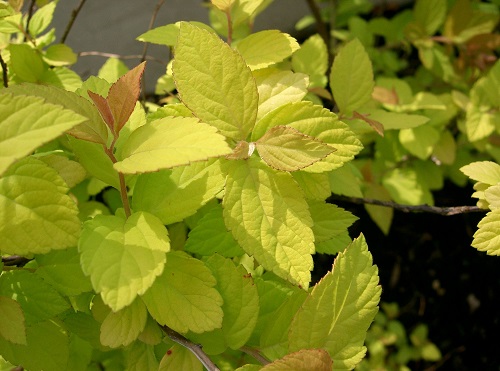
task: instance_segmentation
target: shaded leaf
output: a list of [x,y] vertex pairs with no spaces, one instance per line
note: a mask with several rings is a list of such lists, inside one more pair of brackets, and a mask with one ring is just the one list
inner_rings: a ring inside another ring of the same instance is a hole
[[24,314],[21,307],[18,302],[8,297],[0,296],[0,317],[3,319],[0,322],[0,336],[12,343],[17,344],[26,345],[26,331]]
[[312,371],[310,370],[319,371],[332,371],[333,362],[327,351],[320,349],[303,349],[285,356],[261,368],[262,371]]

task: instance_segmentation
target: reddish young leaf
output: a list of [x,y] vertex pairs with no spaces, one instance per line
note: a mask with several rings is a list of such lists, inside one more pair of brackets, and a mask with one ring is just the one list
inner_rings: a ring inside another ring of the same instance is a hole
[[113,128],[114,126],[114,119],[108,101],[103,97],[89,90],[88,89],[87,93],[94,103],[103,119],[108,127],[114,132]]
[[115,83],[111,86],[107,99],[108,103],[114,118],[114,124],[115,132],[118,133],[128,120],[133,111],[140,94],[140,83],[145,67],[145,61],[125,74]]
[[378,121],[371,119],[369,119],[367,115],[365,115],[361,114],[356,111],[353,112],[353,117],[364,121],[370,125],[379,135],[383,137],[384,135],[384,128],[383,124]]

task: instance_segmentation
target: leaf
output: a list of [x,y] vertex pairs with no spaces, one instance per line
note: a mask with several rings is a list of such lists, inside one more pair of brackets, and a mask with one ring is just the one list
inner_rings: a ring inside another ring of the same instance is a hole
[[293,128],[285,126],[275,126],[257,141],[255,145],[261,158],[270,166],[278,170],[285,171],[295,171],[307,167],[324,158],[334,151],[335,149],[320,141],[315,138],[306,135]]
[[160,363],[158,371],[168,371],[172,370],[185,371],[203,371],[204,369],[202,364],[192,352],[188,349],[178,344],[174,344],[165,354],[162,359]]
[[224,12],[230,11],[231,7],[233,6],[236,1],[237,0],[211,0],[211,3],[215,6],[220,10]]
[[[155,353],[153,346],[145,344],[139,341],[136,341],[127,347],[124,352],[125,364],[125,370],[130,371],[158,370],[159,364],[156,358]],[[121,363],[118,367],[123,366]]]
[[427,186],[419,179],[415,170],[411,168],[397,168],[390,171],[385,174],[382,180],[383,185],[389,193],[394,201],[401,204],[412,205],[418,205],[422,204],[433,205],[434,203],[433,197]]
[[221,307],[224,302],[215,288],[217,282],[209,269],[199,260],[193,258],[183,252],[170,252],[168,256],[163,274],[157,278],[154,284],[142,297],[152,317],[161,325],[166,325],[177,332],[184,333],[188,331],[200,333],[220,328],[222,324],[223,314]]
[[140,83],[145,67],[145,62],[143,62],[118,79],[111,87],[106,98],[112,113],[114,120],[114,128],[116,133],[118,133],[128,120],[134,109],[139,96],[141,87]]
[[280,125],[285,125],[293,128],[307,135],[315,138],[336,149],[323,160],[319,161],[303,170],[316,173],[333,170],[339,168],[346,162],[352,160],[357,153],[361,151],[362,145],[355,135],[346,124],[338,120],[337,116],[328,110],[320,106],[314,105],[310,102],[298,102],[296,103],[290,103],[277,108],[265,115],[257,124],[252,134],[252,140],[256,141],[272,127]]
[[373,110],[375,111],[370,111],[364,116],[371,120],[376,121],[382,124],[385,130],[404,129],[408,129],[418,127],[428,122],[429,118],[425,116],[421,115],[411,114],[402,113],[390,112],[383,110]]
[[41,81],[45,72],[47,71],[48,66],[43,62],[42,58],[37,51],[32,48],[27,44],[9,44],[8,49],[10,52],[10,69],[23,81],[33,83],[37,83]]
[[300,73],[294,73],[290,71],[280,71],[276,72],[271,70],[271,72],[265,71],[261,74],[256,76],[256,80],[259,96],[258,114],[257,119],[261,119],[264,115],[278,107],[288,103],[299,102],[306,96],[309,83],[307,75]]
[[76,113],[87,118],[88,120],[68,130],[67,133],[78,138],[97,143],[106,144],[108,136],[108,130],[95,106],[90,102],[74,93],[52,86],[48,86],[27,83],[11,86],[3,91],[16,96],[21,95],[29,95],[37,96],[44,99],[48,103],[59,105]]
[[460,171],[466,175],[473,180],[491,185],[495,185],[500,182],[500,165],[490,161],[480,161],[471,163],[460,168]]
[[311,229],[312,223],[307,204],[300,191],[290,174],[273,171],[263,164],[254,156],[245,161],[239,161],[228,175],[225,194],[223,199],[224,217],[226,225],[247,254],[254,256],[259,263],[266,269],[272,271],[279,276],[305,288],[309,285],[312,266],[312,259],[310,254],[314,253],[313,234]]
[[224,314],[222,325],[222,332],[224,336],[225,343],[232,349],[238,349],[245,345],[251,334],[257,321],[259,306],[259,298],[257,290],[251,277],[242,265],[236,267],[232,261],[217,254],[215,254],[207,259],[205,263],[212,272],[217,282],[217,288],[223,299],[222,309]]
[[77,56],[70,47],[64,44],[53,44],[47,48],[43,57],[48,64],[52,66],[65,66],[75,64],[77,61]]
[[117,348],[121,346],[127,346],[136,340],[145,327],[148,316],[148,313],[146,307],[140,298],[136,298],[132,303],[132,304],[116,312],[110,311],[102,323],[100,330],[100,341],[102,345],[111,347],[112,348]]
[[204,161],[210,158],[223,156],[231,153],[231,150],[225,141],[224,137],[217,133],[215,128],[200,122],[195,118],[173,117],[168,117],[150,123],[140,127],[133,132],[123,146],[122,151],[123,160],[118,162],[114,166],[116,170],[125,173],[149,172],[189,164],[196,161]]
[[465,128],[465,132],[469,141],[474,142],[486,138],[492,134],[495,130],[495,125],[494,116],[487,112],[481,112],[479,107],[474,106],[472,104],[466,113]]
[[500,236],[499,232],[500,228],[500,209],[495,209],[487,214],[478,224],[478,229],[474,235],[474,239],[472,243],[472,246],[479,250],[487,253],[487,255],[492,255],[496,256],[500,255]]
[[318,174],[310,173],[303,171],[297,171],[292,173],[293,178],[298,184],[307,199],[322,200],[328,198],[331,194],[330,186],[327,174]]
[[373,73],[371,61],[366,51],[361,43],[358,39],[354,39],[346,44],[340,51],[333,62],[329,79],[332,93],[341,113],[349,115],[352,111],[357,110],[370,100],[374,87]]
[[374,265],[363,234],[349,246],[345,252],[339,254],[335,261],[331,272],[327,273],[323,278],[314,288],[295,317],[289,332],[290,352],[302,349],[319,348],[325,349],[330,355],[336,370],[353,369],[365,355],[366,349],[363,345],[367,331],[378,310],[378,304],[380,299],[381,289],[379,285],[378,270]]
[[408,150],[412,154],[425,161],[432,153],[434,147],[439,140],[440,136],[439,131],[432,126],[428,125],[424,125],[411,129],[402,129],[399,134],[399,139],[404,148]]
[[[154,28],[142,34],[135,39],[139,41],[168,46],[171,47],[175,46],[178,40],[180,25],[183,22],[177,22],[174,24],[170,24]],[[188,23],[215,34],[215,32],[210,26],[206,24],[201,22],[192,21]]]
[[56,171],[41,161],[33,158],[26,158],[11,166],[0,180],[0,245],[4,254],[14,254],[25,255],[41,253],[46,253],[52,250],[60,250],[76,245],[80,231],[80,222],[78,218],[78,210],[73,200],[67,195],[68,187]]
[[29,22],[28,29],[31,36],[35,38],[49,26],[52,21],[56,5],[58,1],[53,1],[44,6],[40,8],[34,13]]
[[3,272],[0,281],[0,296],[10,298],[16,301],[20,306],[24,314],[24,317],[27,328],[37,323],[45,321],[50,319],[69,309],[69,305],[63,297],[52,287],[41,278],[35,274],[18,270],[16,271]]
[[126,64],[122,60],[112,57],[107,59],[105,63],[99,69],[97,78],[104,80],[110,84],[112,84],[118,81],[120,77],[124,76],[129,70]]
[[[343,166],[328,173],[329,185],[331,192],[340,195],[351,197],[363,197],[363,194],[361,190],[361,186],[363,177],[359,172],[357,168],[350,163],[348,163]],[[323,199],[327,198],[328,196],[324,198]]]
[[41,99],[36,97],[20,96],[13,96],[9,94],[0,94],[0,174],[4,173],[10,165],[21,158],[26,156],[42,145],[56,138],[66,131],[87,120],[86,118],[74,112],[52,104],[46,103]]
[[445,19],[447,11],[447,0],[417,0],[413,9],[415,20],[426,30],[427,35],[431,36],[435,34],[443,23]]
[[81,256],[81,262],[84,273],[90,276],[94,290],[101,295],[103,300],[113,311],[117,311],[132,303],[137,296],[146,292],[157,278],[163,271],[166,259],[166,253],[170,248],[167,231],[163,224],[153,215],[143,212],[136,212],[126,220],[117,216],[99,215],[84,224],[83,230],[78,246]]
[[24,314],[21,307],[18,302],[10,298],[4,296],[0,296],[0,317],[3,319],[0,322],[0,338],[2,337],[8,341],[15,344],[26,345],[26,331]]
[[26,328],[26,345],[13,344],[0,337],[0,353],[4,359],[15,365],[22,364],[24,369],[31,370],[56,371],[65,370],[69,359],[69,339],[66,331],[61,324],[55,321],[45,321]]
[[288,34],[275,30],[266,30],[253,33],[238,42],[235,46],[236,49],[241,55],[251,70],[255,70],[267,67],[282,61],[292,55],[295,51],[299,49],[299,45],[295,39]]
[[262,371],[308,371],[312,370],[317,371],[331,371],[333,364],[328,352],[322,349],[304,349],[297,352],[289,354],[261,368]]
[[42,277],[45,281],[55,288],[61,293],[68,296],[75,296],[92,290],[92,286],[89,278],[84,275],[80,263],[80,256],[75,246],[71,248],[59,251],[52,251],[47,254],[41,255],[37,255],[36,259],[38,266],[36,273]]
[[104,97],[89,90],[88,89],[87,93],[90,98],[99,112],[103,120],[111,131],[114,133],[114,119],[112,111],[108,101]]
[[314,233],[316,243],[320,243],[328,240],[346,231],[358,218],[349,212],[335,205],[320,201],[309,201],[309,208],[313,221],[313,225],[312,229]]
[[245,140],[255,123],[257,113],[258,95],[254,80],[250,70],[238,53],[232,49],[215,35],[183,21],[180,27],[178,43],[175,49],[175,58],[173,64],[173,73],[175,82],[182,101],[200,120],[217,128],[224,136],[236,140]]
[[492,211],[493,210],[500,208],[500,186],[498,183],[497,185],[487,188],[484,193],[486,201],[489,203],[489,207]]
[[62,155],[51,154],[39,157],[37,157],[51,167],[55,169],[62,178],[70,190],[72,188],[81,182],[84,181],[87,176],[87,172],[79,162],[73,161]]
[[[365,208],[368,213],[370,217],[381,230],[385,235],[388,235],[393,218],[394,214],[393,208],[380,206],[365,204]],[[370,183],[366,185],[364,197],[368,198],[385,201],[392,201],[389,193],[383,186],[376,184]]]
[[204,256],[209,256],[217,253],[225,257],[231,257],[240,256],[245,253],[235,240],[232,234],[227,229],[223,217],[223,209],[218,203],[200,219],[196,225],[190,232],[184,248],[185,251]]
[[197,162],[190,165],[177,167],[171,170],[164,170],[154,173],[141,174],[137,179],[132,200],[133,209],[139,211],[146,211],[155,215],[166,225],[181,221],[192,215],[223,189],[226,177],[221,168],[221,162],[217,160],[210,160],[206,162]]
[[325,75],[328,68],[328,52],[327,47],[323,39],[319,34],[315,34],[306,40],[292,56],[292,66],[294,71],[307,74],[310,78],[310,87],[324,87],[326,84],[326,79]]

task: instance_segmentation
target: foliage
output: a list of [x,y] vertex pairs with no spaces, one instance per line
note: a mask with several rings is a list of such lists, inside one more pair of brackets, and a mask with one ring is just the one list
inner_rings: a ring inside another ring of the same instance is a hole
[[[300,45],[291,35],[275,30],[252,32],[253,20],[272,2],[268,0],[211,0],[209,25],[186,21],[162,26],[139,35],[138,40],[174,48],[174,58],[155,88],[161,104],[139,102],[144,62],[130,70],[112,58],[97,75],[83,81],[70,68],[77,55],[49,29],[57,1],[38,1],[34,14],[23,14],[21,1],[0,2],[0,55],[3,88],[0,93],[0,249],[2,256],[0,283],[0,326],[0,351],[4,364],[21,365],[28,370],[153,369],[271,369],[341,369],[391,364],[379,335],[400,325],[389,314],[376,316],[382,288],[363,234],[352,241],[347,230],[357,217],[328,201],[331,194],[389,200],[409,206],[434,203],[432,191],[441,189],[445,178],[463,186],[469,177],[476,181],[477,206],[491,210],[481,222],[472,246],[491,255],[499,254],[497,192],[500,181],[498,159],[500,62],[496,62],[498,9],[489,2],[417,0],[414,8],[392,17],[366,20],[359,16],[371,9],[368,1],[339,1],[334,9],[323,7],[324,19],[335,15],[338,29],[311,36]],[[397,336],[399,366],[411,359],[437,360],[439,352],[428,340],[425,325],[412,331],[410,348],[405,335]],[[314,253],[337,255],[331,270],[317,283],[311,281]],[[393,210],[367,204],[367,211],[384,233],[389,233]],[[360,364],[366,352],[365,338],[372,319],[377,318],[366,339],[371,358]],[[404,61],[413,52],[421,63],[412,67]],[[306,17],[297,27],[306,26],[312,20]]]

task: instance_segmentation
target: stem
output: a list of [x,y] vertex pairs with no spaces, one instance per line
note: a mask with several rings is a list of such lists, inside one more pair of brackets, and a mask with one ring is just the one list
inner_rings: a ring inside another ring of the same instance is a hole
[[325,43],[329,48],[330,45],[330,35],[326,27],[324,22],[323,22],[320,10],[315,0],[306,0],[311,12],[315,18],[317,30],[318,34],[322,37]]
[[76,8],[72,11],[70,20],[69,21],[67,25],[63,35],[60,42],[62,44],[64,44],[73,25],[78,15],[86,1],[87,0],[80,0],[80,2]]
[[2,68],[3,84],[4,87],[7,88],[9,83],[8,78],[8,67],[0,53],[0,64]]
[[[118,172],[120,187],[120,194],[125,213],[125,214],[128,219],[131,215],[131,209],[128,197],[127,191],[124,174],[120,172]],[[116,141],[118,138],[115,134],[115,137],[109,148],[104,147],[104,150],[113,163],[113,164],[118,162],[116,158],[113,153],[114,146]]]
[[5,267],[10,266],[16,266],[21,267],[28,263],[31,259],[16,255],[6,257],[2,257],[1,260],[4,264]]
[[31,38],[28,34],[29,24],[34,12],[34,8],[36,4],[36,2],[35,0],[31,0],[30,7],[29,5],[27,18],[26,25],[26,32],[23,32],[24,36],[24,41],[32,39]]
[[228,30],[227,35],[227,44],[230,45],[231,45],[232,41],[232,33],[233,29],[230,9],[229,9],[226,11],[227,25]]
[[[141,55],[123,55],[112,53],[103,52],[95,51],[87,51],[85,52],[79,52],[78,55],[79,57],[86,56],[99,56],[107,58],[116,58],[124,60],[135,59],[141,59],[144,57]],[[159,59],[155,58],[151,56],[146,56],[145,59],[147,60],[151,60],[163,64],[161,65],[165,65],[167,64],[163,61]]]
[[437,214],[445,216],[450,216],[460,214],[478,212],[487,212],[487,210],[474,206],[439,207],[427,205],[406,205],[400,204],[390,201],[385,201],[367,198],[347,197],[346,196],[332,195],[330,199],[358,204],[368,204],[392,208],[407,213],[411,212],[416,213],[423,212]]
[[247,354],[251,356],[262,364],[265,365],[271,363],[270,361],[257,350],[253,348],[246,346],[244,346],[240,348],[240,350]]
[[198,359],[208,371],[219,371],[219,368],[212,362],[208,356],[202,349],[200,345],[195,344],[177,332],[165,325],[161,327],[163,330],[171,340],[184,347],[190,350]]

